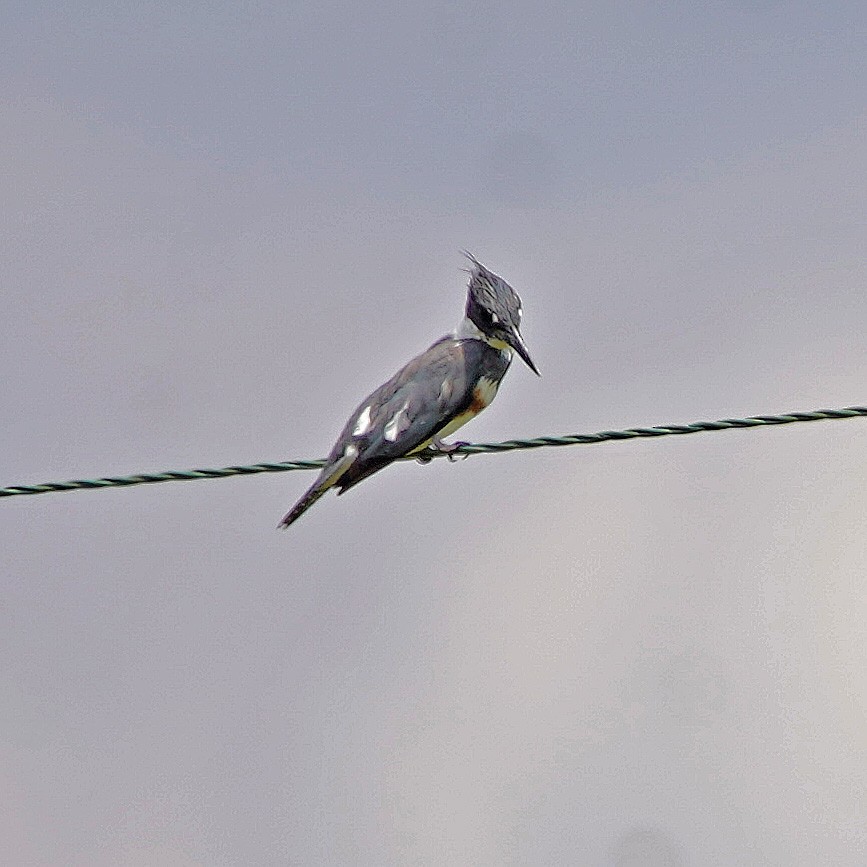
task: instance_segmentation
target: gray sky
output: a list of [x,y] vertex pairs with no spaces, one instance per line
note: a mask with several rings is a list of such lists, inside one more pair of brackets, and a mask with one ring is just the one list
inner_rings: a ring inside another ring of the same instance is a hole
[[[356,402],[460,318],[465,286],[458,249],[468,247],[523,294],[525,337],[544,378],[515,365],[494,405],[462,434],[476,441],[866,403],[865,17],[863,2],[420,4],[68,4],[32,2],[5,6],[0,82],[2,484],[323,455]],[[11,499],[0,502],[3,596],[0,631],[0,862],[19,865],[596,865],[618,867],[827,864],[857,867],[867,862],[866,422],[856,420],[391,467],[339,500],[329,496],[286,534],[273,527],[312,479],[308,473]]]

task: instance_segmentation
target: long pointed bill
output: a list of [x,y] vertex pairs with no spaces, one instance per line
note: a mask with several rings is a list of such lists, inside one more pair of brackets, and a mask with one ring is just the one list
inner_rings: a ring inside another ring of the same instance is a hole
[[527,349],[522,336],[519,331],[516,329],[509,334],[509,343],[531,370],[538,376],[541,375],[532,360]]

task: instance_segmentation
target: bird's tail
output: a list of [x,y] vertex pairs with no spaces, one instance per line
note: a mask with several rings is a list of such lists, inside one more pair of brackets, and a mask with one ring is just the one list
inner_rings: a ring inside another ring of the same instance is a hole
[[319,479],[308,490],[304,495],[281,520],[277,529],[286,529],[305,512],[317,502],[327,491],[332,485],[323,485]]
[[278,525],[278,529],[286,529],[305,512],[317,502],[329,489],[335,485],[351,466],[358,452],[354,450],[348,451],[335,463],[325,467],[318,478],[302,497],[284,517]]

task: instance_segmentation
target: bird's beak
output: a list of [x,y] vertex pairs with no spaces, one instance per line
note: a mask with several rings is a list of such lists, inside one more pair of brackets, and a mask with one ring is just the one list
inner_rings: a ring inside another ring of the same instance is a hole
[[509,343],[531,370],[539,377],[540,373],[532,360],[527,349],[520,331],[517,328],[509,333]]

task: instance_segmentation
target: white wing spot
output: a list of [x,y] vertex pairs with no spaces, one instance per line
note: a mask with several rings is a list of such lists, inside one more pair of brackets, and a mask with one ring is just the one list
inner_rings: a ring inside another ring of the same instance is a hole
[[346,447],[344,451],[344,458],[354,459],[358,454],[358,448],[354,444],[350,443]]
[[449,400],[451,397],[453,389],[451,381],[449,379],[445,379],[442,384],[440,389],[439,396],[440,401],[444,402]]
[[353,437],[361,437],[369,431],[371,426],[371,406],[366,406],[360,415],[353,431]]
[[405,404],[389,421],[386,425],[384,431],[384,435],[385,439],[391,442],[395,442],[401,432],[401,417],[406,411],[407,407]]

